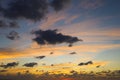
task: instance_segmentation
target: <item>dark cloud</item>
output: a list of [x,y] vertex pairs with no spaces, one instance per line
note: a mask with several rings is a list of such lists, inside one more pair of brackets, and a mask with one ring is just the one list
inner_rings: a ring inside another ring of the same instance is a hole
[[13,21],[9,23],[9,27],[12,28],[19,28],[19,26],[17,22]]
[[54,9],[55,11],[59,11],[63,9],[71,0],[52,0],[51,5]]
[[19,27],[18,23],[14,21],[10,22],[6,22],[2,20],[0,20],[0,28],[19,28]]
[[77,38],[78,37],[73,37],[68,35],[64,35],[61,33],[56,32],[59,30],[54,29],[56,30],[48,30],[42,31],[44,30],[33,31],[32,33],[36,35],[36,37],[32,40],[38,43],[39,45],[52,44],[53,45],[63,43],[67,43],[72,44],[79,41],[83,41],[82,40]]
[[94,63],[91,61],[89,61],[83,64],[87,65],[92,64]]
[[70,44],[67,46],[71,47],[74,45]]
[[1,63],[0,67],[6,68],[10,68],[18,66],[19,63],[17,62],[13,62],[11,63],[7,63],[6,65],[2,64]]
[[42,59],[46,57],[47,56],[38,56],[34,58],[41,59]]
[[0,70],[0,74],[2,72],[7,72],[7,70]]
[[29,67],[33,67],[39,64],[35,62],[30,62],[32,63],[27,63],[22,66]]
[[98,66],[95,67],[97,68],[102,67],[100,66],[102,65],[98,65]]
[[20,38],[19,34],[15,31],[11,31],[6,37],[11,40],[15,40]]
[[51,55],[55,53],[54,52],[50,52]]
[[5,28],[9,26],[2,20],[0,20],[0,28]]
[[51,64],[51,66],[54,66],[54,64]]
[[[71,0],[54,0],[50,1],[46,0],[3,0],[2,2],[9,2],[3,5],[5,5],[8,7],[4,7],[0,5],[0,12],[2,15],[3,16],[8,19],[12,20],[16,20],[17,19],[22,18],[34,21],[36,21],[40,20],[44,18],[48,12],[49,6],[51,6],[55,9],[54,10],[58,11],[63,9],[70,1]],[[0,4],[2,4],[1,1],[0,0]]]
[[47,0],[13,0],[7,5],[10,6],[6,9],[5,10],[3,14],[4,16],[5,17],[10,19],[14,19],[23,18],[35,21],[40,20],[46,15],[48,7],[48,3]]
[[93,64],[93,62],[91,61],[86,62],[85,63],[83,62],[78,64],[78,66],[89,65],[89,64]]
[[72,52],[68,54],[74,55],[72,54],[78,54],[76,52]]
[[78,66],[82,66],[86,64],[82,63],[84,62],[80,63],[79,62]]

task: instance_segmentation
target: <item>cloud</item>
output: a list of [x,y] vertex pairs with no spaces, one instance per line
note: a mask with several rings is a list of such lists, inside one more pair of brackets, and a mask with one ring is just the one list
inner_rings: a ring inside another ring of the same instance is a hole
[[44,30],[46,31],[40,30],[37,31],[31,32],[37,36],[32,40],[38,43],[39,45],[52,44],[53,45],[63,43],[67,43],[72,44],[79,41],[83,41],[82,40],[77,38],[78,37],[73,37],[68,35],[64,35],[61,33],[56,32],[59,30],[54,29],[56,30]]
[[54,54],[54,52],[50,52],[50,55]]
[[41,59],[42,59],[46,57],[47,56],[38,56],[34,58]]
[[0,6],[0,11],[3,15],[4,17],[10,19],[15,20],[21,18],[22,18],[34,21],[39,21],[45,17],[48,12],[49,7],[51,6],[55,9],[54,10],[58,11],[63,9],[66,5],[67,4],[71,1],[69,0],[54,0],[50,1],[46,0],[12,0],[7,4],[5,4],[9,7],[5,8],[2,6]]
[[13,21],[9,23],[9,27],[14,28],[19,28],[20,27],[17,22]]
[[54,9],[55,11],[59,11],[65,7],[71,0],[53,0],[51,3],[51,5]]
[[15,21],[10,22],[6,22],[2,20],[0,20],[0,28],[19,28],[19,26],[17,22]]
[[72,54],[78,54],[76,52],[72,52],[68,54],[74,55]]
[[101,65],[97,65],[96,68],[102,67],[101,66]]
[[7,65],[1,64],[0,67],[6,68],[10,68],[18,66],[19,63],[17,62],[12,62],[10,63],[5,64]]
[[46,15],[48,7],[48,3],[47,0],[14,0],[9,3],[9,6],[6,10],[5,8],[4,14],[3,12],[4,17],[11,19],[14,19],[23,18],[35,21],[40,20]]
[[2,72],[7,72],[7,70],[0,70],[0,74]]
[[103,4],[103,0],[82,0],[80,4],[80,7],[86,9],[95,9],[101,7]]
[[78,64],[78,66],[89,65],[89,64],[93,64],[93,62],[91,61],[86,62],[85,63],[83,62]]
[[0,20],[0,28],[4,28],[9,26],[2,20]]
[[22,66],[29,67],[33,67],[39,64],[35,62],[30,62],[32,63],[27,63]]
[[11,40],[15,40],[20,38],[19,34],[15,31],[11,31],[6,37]]

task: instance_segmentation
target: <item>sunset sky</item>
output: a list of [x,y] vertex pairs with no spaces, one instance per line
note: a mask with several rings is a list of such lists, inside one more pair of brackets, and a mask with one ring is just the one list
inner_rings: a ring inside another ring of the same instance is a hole
[[[55,0],[40,0],[42,2],[41,3],[36,5],[35,3],[39,2],[39,0],[33,0],[26,0],[26,2],[24,2],[24,0],[19,1],[21,0],[16,0],[16,2],[13,1],[15,0],[0,0],[0,65],[5,65],[9,63],[16,62],[20,63],[19,64],[18,66],[10,68],[5,68],[8,72],[9,73],[24,72],[22,71],[28,70],[33,73],[37,73],[36,70],[41,70],[57,73],[57,71],[62,71],[63,73],[67,73],[72,70],[81,71],[88,71],[95,70],[93,71],[106,70],[119,70],[120,68],[120,0],[73,0],[65,2],[62,0],[64,2],[62,3],[58,0],[60,4],[62,4],[62,5],[51,3]],[[32,67],[22,66],[27,63],[28,63],[32,63],[34,62],[38,64]],[[84,65],[80,66],[79,64],[83,62],[84,63],[89,62],[87,61],[92,61],[93,63],[92,64]],[[45,39],[41,38],[41,36],[49,36],[52,41],[50,41],[50,42]],[[40,12],[40,17],[37,11],[37,7],[34,7],[36,6],[40,5],[38,9],[39,9],[44,12]],[[40,57],[41,56],[45,56],[45,57],[41,59],[36,57]],[[52,33],[56,36],[48,35],[48,34]],[[0,67],[0,70],[3,70],[4,68],[5,67]],[[61,33],[61,37],[57,35],[57,34]],[[97,69],[96,66],[101,66]],[[23,1],[24,3],[25,4],[21,5]],[[50,31],[47,35],[47,31]],[[59,39],[62,40],[60,43]],[[20,12],[20,10],[22,11],[24,12]],[[11,26],[9,26],[10,24],[11,22]],[[56,37],[60,39],[54,38]],[[72,39],[76,38],[76,40]],[[30,7],[34,6],[33,8]],[[69,36],[68,40],[68,37],[65,36]],[[15,7],[17,8],[12,8]],[[40,32],[41,29],[41,34]],[[63,39],[66,38],[65,40]],[[70,42],[73,41],[75,42]],[[52,52],[53,54],[50,53]]]

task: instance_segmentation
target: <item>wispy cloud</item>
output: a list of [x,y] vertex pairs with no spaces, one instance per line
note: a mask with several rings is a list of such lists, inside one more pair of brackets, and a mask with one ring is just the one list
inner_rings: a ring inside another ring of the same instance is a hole
[[100,7],[103,6],[104,3],[102,2],[105,0],[82,0],[80,4],[80,7],[86,9],[95,9]]

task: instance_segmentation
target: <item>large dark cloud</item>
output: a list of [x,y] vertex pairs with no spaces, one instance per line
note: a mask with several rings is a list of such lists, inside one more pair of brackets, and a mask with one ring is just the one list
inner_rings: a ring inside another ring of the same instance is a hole
[[7,65],[1,64],[0,67],[6,68],[10,68],[18,66],[19,63],[17,62],[12,62],[10,63],[5,64]]
[[82,62],[78,64],[78,66],[89,65],[89,64],[93,64],[93,62],[91,61],[87,61],[89,62]]
[[51,5],[54,9],[55,11],[59,11],[65,7],[71,0],[52,0]]
[[8,8],[4,10],[4,15],[3,13],[4,17],[6,17],[12,19],[24,18],[27,19],[34,20],[35,21],[40,20],[46,15],[48,7],[48,3],[47,0],[12,0],[14,1],[10,1],[12,2],[8,4],[10,6]]
[[0,4],[2,4],[1,2],[8,2],[7,4],[3,4],[5,5],[8,7],[5,7],[1,5],[0,6],[0,13],[2,13],[2,16],[6,17],[4,18],[12,19],[17,20],[15,19],[23,18],[31,20],[36,21],[40,20],[44,18],[48,12],[49,6],[51,6],[55,9],[54,10],[58,11],[63,9],[64,8],[66,4],[70,2],[70,0],[54,0],[50,1],[46,0],[4,0],[0,1]]
[[20,38],[19,34],[15,31],[11,31],[6,37],[11,40],[15,40]]
[[22,66],[29,67],[33,67],[39,64],[35,62],[30,62],[32,63],[27,63]]
[[37,36],[32,40],[38,43],[39,45],[52,44],[53,45],[63,43],[67,43],[72,44],[79,41],[83,41],[82,40],[77,38],[78,37],[73,37],[68,35],[64,35],[61,33],[56,32],[59,30],[48,30],[42,31],[44,30],[39,30],[37,31],[31,32]]

